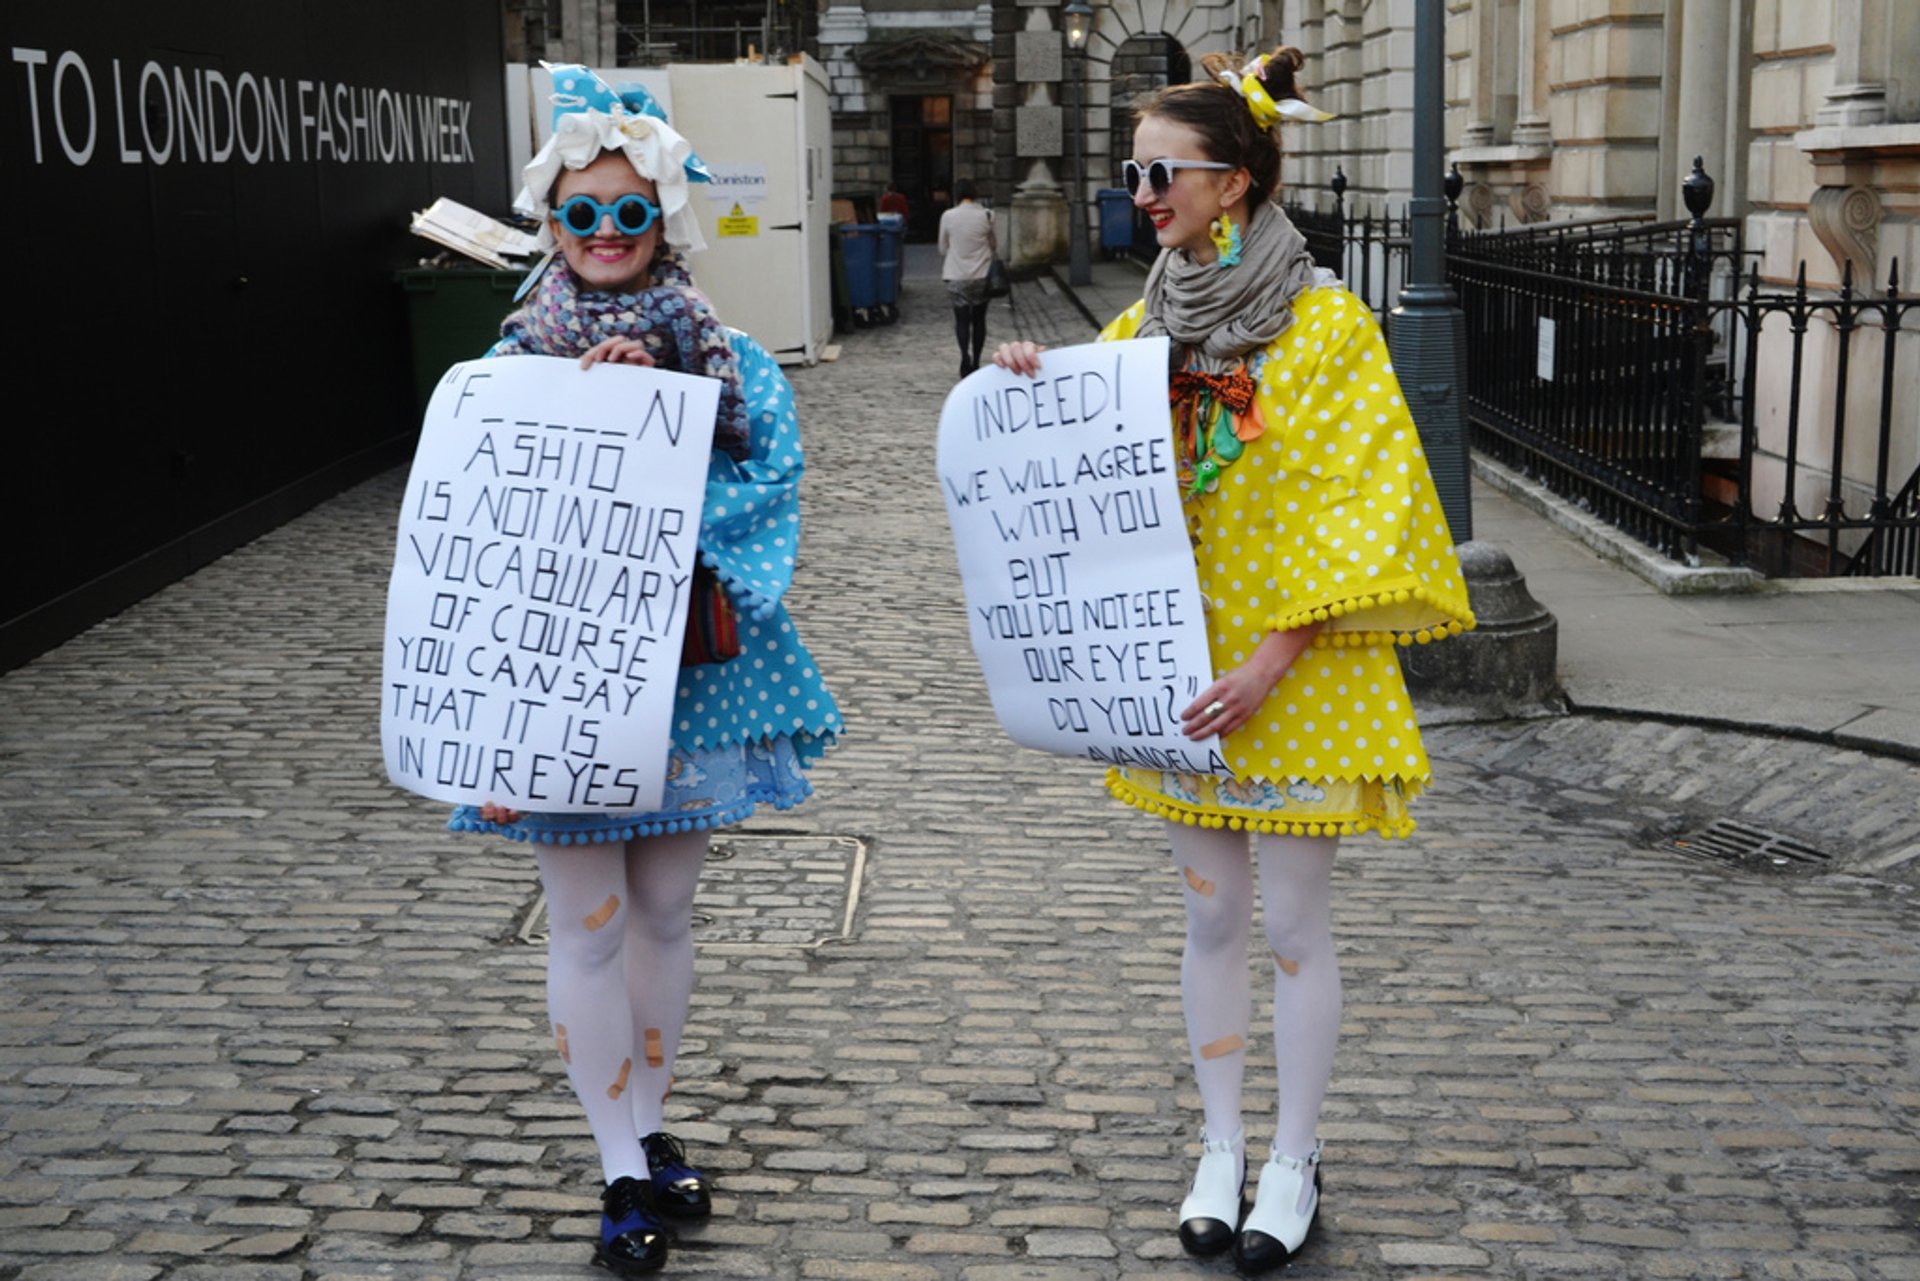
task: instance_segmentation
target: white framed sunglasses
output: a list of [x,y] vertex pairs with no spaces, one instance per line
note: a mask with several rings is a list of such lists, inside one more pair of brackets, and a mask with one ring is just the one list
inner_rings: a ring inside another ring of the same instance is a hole
[[1132,159],[1122,161],[1122,172],[1125,188],[1130,195],[1136,194],[1143,177],[1155,195],[1163,197],[1173,181],[1177,171],[1184,169],[1198,169],[1222,171],[1232,170],[1238,166],[1222,162],[1163,157],[1152,160],[1144,166]]

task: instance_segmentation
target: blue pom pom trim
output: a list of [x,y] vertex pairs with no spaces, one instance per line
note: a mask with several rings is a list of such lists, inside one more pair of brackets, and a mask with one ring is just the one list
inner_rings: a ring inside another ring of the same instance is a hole
[[750,787],[746,796],[726,806],[692,817],[636,816],[626,822],[588,832],[547,830],[522,824],[507,826],[474,817],[475,811],[464,807],[448,820],[448,830],[498,835],[520,843],[564,845],[612,842],[695,831],[709,831],[737,824],[752,816],[758,805],[770,805],[779,812],[795,808],[811,795],[811,786],[802,782],[802,793],[776,793],[765,788]]

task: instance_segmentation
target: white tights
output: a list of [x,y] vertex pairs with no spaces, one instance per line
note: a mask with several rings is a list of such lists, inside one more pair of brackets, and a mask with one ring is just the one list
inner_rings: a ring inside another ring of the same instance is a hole
[[[1275,1056],[1278,1079],[1278,1105],[1272,1152],[1304,1158],[1313,1152],[1317,1122],[1331,1074],[1341,1015],[1341,980],[1331,932],[1331,874],[1338,837],[1255,836],[1266,941],[1273,955]],[[1254,885],[1248,833],[1169,824],[1176,870],[1183,878],[1188,930],[1182,970],[1183,1004],[1207,1136],[1218,1142],[1234,1136],[1241,1127],[1241,1099],[1250,1017],[1250,989],[1247,954]]]
[[707,833],[694,832],[597,845],[539,847],[538,858],[551,926],[547,986],[549,1013],[556,1046],[587,1117],[608,1183],[622,1176],[645,1178],[648,1167],[638,1137],[661,1129],[663,1105],[689,1003],[693,978],[692,901],[707,847]]

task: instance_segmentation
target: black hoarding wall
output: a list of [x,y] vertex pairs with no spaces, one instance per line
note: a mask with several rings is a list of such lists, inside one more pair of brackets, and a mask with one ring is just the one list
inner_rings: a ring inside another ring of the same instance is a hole
[[0,24],[10,56],[0,135],[14,228],[12,337],[5,344],[15,460],[3,505],[11,587],[0,610],[0,670],[15,665],[375,470],[406,458],[417,423],[405,302],[392,274],[433,250],[406,230],[409,215],[442,194],[498,215],[507,208],[502,45],[498,0],[353,0],[261,4],[251,0],[104,0],[88,5],[8,4]]

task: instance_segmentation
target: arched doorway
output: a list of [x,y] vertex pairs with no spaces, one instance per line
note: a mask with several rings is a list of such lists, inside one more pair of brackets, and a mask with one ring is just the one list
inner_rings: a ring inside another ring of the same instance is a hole
[[[1132,156],[1132,138],[1135,125],[1134,108],[1137,101],[1154,90],[1169,84],[1185,83],[1192,78],[1192,61],[1185,49],[1169,35],[1132,35],[1117,48],[1110,62],[1110,141],[1108,152],[1110,171],[1105,178],[1111,186],[1122,187],[1121,162]],[[1157,251],[1150,224],[1136,209],[1134,216],[1133,253],[1150,259]]]

